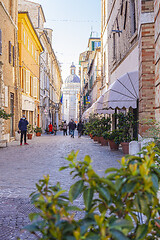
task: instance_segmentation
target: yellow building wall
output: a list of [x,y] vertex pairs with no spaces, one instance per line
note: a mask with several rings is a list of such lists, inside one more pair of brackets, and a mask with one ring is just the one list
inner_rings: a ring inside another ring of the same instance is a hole
[[[30,97],[32,102],[34,101],[36,111],[32,111],[35,109],[30,109],[30,107],[28,104],[28,111],[27,109],[27,105],[24,110],[23,107],[23,102],[22,105],[22,112],[23,114],[27,114],[27,116],[26,116],[32,125],[39,125],[39,98],[40,98],[39,94],[40,90],[39,77],[40,72],[39,69],[39,60],[40,54],[43,50],[32,24],[31,23],[29,18],[28,17],[27,13],[19,13],[18,16],[18,36],[19,50],[20,80],[21,84],[22,94],[23,95],[27,97]],[[29,112],[33,112],[32,114]]]

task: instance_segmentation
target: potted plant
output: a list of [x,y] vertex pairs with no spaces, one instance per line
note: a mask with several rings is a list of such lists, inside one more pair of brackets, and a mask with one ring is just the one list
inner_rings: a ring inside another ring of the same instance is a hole
[[129,154],[129,143],[132,139],[132,135],[133,129],[135,125],[136,121],[135,122],[134,117],[132,113],[130,112],[126,113],[128,114],[124,114],[122,113],[116,114],[116,116],[118,120],[118,124],[117,126],[121,133],[121,143],[122,149],[124,154]]
[[27,127],[27,135],[28,139],[32,139],[33,131],[33,126],[30,124],[28,124]]
[[101,145],[104,146],[108,146],[108,139],[109,133],[110,132],[106,131],[102,134]]
[[117,129],[114,130],[108,134],[108,139],[109,145],[111,150],[117,150],[119,149],[119,145],[121,142],[121,131],[120,131]]
[[34,131],[36,134],[36,136],[41,136],[42,131],[41,127],[39,127],[37,126],[34,130]]

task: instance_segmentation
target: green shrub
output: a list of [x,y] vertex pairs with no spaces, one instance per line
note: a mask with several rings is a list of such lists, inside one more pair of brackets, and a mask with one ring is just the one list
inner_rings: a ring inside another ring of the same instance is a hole
[[[160,181],[159,152],[152,143],[143,150],[143,157],[131,156],[121,158],[121,166],[119,169],[115,168],[106,169],[104,177],[100,177],[93,169],[91,165],[91,160],[89,156],[85,156],[83,161],[77,161],[77,153],[72,152],[67,159],[69,164],[61,168],[60,171],[70,167],[73,178],[78,180],[70,187],[69,194],[62,190],[59,183],[53,186],[49,184],[49,176],[45,177],[36,184],[37,191],[31,194],[31,201],[40,212],[30,214],[31,224],[24,228],[37,236],[40,232],[42,236],[38,239],[49,240],[78,240],[82,239],[91,240],[127,240],[131,239],[138,240],[157,240],[160,236],[159,220],[160,206],[158,196],[159,185]],[[75,200],[81,195],[83,195],[84,208],[80,209],[73,205]],[[77,220],[75,218],[75,212],[80,211],[85,214]]]
[[39,133],[37,132],[42,133],[42,128],[37,126],[36,127],[34,130],[35,133]]
[[4,111],[5,110],[0,108],[0,120],[1,118],[6,120],[13,116],[13,114],[8,114]]

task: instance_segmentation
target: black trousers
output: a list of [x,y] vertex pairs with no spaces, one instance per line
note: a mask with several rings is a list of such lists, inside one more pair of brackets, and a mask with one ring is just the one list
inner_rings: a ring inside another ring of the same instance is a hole
[[23,141],[23,135],[24,137],[24,143],[26,143],[26,132],[28,131],[21,131],[21,145]]
[[63,131],[63,135],[67,135],[67,129],[64,129]]

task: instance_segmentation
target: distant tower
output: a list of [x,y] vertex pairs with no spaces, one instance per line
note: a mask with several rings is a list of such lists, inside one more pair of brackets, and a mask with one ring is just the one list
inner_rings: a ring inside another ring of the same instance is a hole
[[73,62],[70,68],[70,74],[66,79],[64,82],[62,89],[63,95],[62,115],[62,119],[67,121],[67,123],[72,119],[77,122],[78,122],[79,112],[79,101],[78,97],[80,92],[80,79],[76,74],[76,68]]
[[76,68],[73,62],[72,63],[71,68],[70,66],[71,72],[70,70],[71,75],[75,75],[76,73]]

